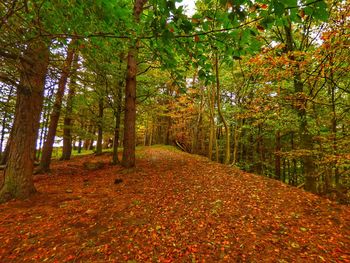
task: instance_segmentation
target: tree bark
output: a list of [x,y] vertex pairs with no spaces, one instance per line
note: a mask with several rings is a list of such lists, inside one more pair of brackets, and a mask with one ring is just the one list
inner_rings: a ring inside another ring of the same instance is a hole
[[[122,165],[127,168],[134,167],[135,165],[135,155],[136,133],[135,129],[136,119],[136,89],[137,81],[136,83],[137,69],[138,40],[136,40],[134,45],[133,43],[129,49],[127,60],[127,71],[125,93],[125,105],[124,128],[124,132]],[[147,0],[136,0],[134,6],[134,11],[133,13],[135,22],[138,23],[140,20],[140,16],[143,10],[143,8]]]
[[50,122],[47,137],[44,143],[40,165],[37,171],[39,173],[43,173],[48,171],[50,167],[53,148],[54,141],[56,134],[59,119],[62,105],[62,101],[67,81],[70,71],[74,53],[75,51],[73,47],[74,41],[70,45],[68,49],[67,56],[63,66],[61,76],[59,80],[58,87],[55,100],[50,118]]
[[[216,136],[215,129],[216,131],[214,115],[215,109],[214,104],[215,106],[215,90],[210,85],[208,88],[208,94],[209,114],[209,121],[210,123],[209,138],[208,153],[208,157],[211,161],[213,159],[213,155],[214,141],[216,142]],[[215,158],[218,159],[218,157]]]
[[[39,137],[38,148],[36,152],[36,160],[40,160],[41,157],[42,147],[47,135],[48,126],[49,124],[49,120],[52,104],[51,102],[54,94],[54,87],[51,87],[49,91],[47,96],[44,97],[44,100],[43,105],[44,103],[43,109],[41,114],[41,118],[43,123],[40,123],[39,130]],[[45,105],[45,101],[47,101],[47,105]]]
[[94,152],[98,155],[102,154],[102,148],[103,130],[103,119],[104,107],[103,98],[99,98],[98,109],[99,107],[98,121],[97,125],[97,129],[98,135],[96,145],[96,152]]
[[122,165],[127,168],[135,166],[135,140],[136,136],[135,133],[136,111],[136,80],[137,64],[136,59],[137,51],[136,47],[129,50],[128,57],[128,68],[126,81],[125,98],[125,106],[124,127],[123,154],[122,161]]
[[220,86],[219,75],[218,60],[218,56],[216,52],[215,59],[215,66],[216,78],[217,96],[217,100],[218,114],[222,121],[224,125],[225,131],[225,143],[226,141],[225,150],[225,155],[224,164],[229,164],[230,160],[230,130],[227,122],[225,118],[222,113],[221,109],[221,105]]
[[281,135],[279,129],[276,133],[275,142],[275,177],[277,180],[281,180],[281,159],[280,155],[281,149]]
[[240,135],[241,131],[240,120],[237,120],[237,122],[236,126],[234,130],[234,137],[233,135],[234,141],[233,156],[232,165],[236,165],[236,164],[238,161],[238,155],[239,143]]
[[33,181],[33,173],[35,154],[36,141],[38,132],[40,115],[43,103],[43,94],[49,59],[49,50],[47,44],[43,41],[38,39],[28,44],[27,48],[24,54],[27,58],[30,58],[30,62],[26,60],[21,60],[20,88],[17,89],[17,94],[14,123],[12,130],[12,136],[8,159],[4,172],[4,178],[0,193],[0,201],[6,201],[13,198],[26,198],[36,192]]
[[71,158],[72,148],[72,137],[71,133],[72,125],[73,100],[75,95],[76,81],[76,73],[78,69],[78,63],[79,55],[75,52],[73,62],[73,66],[74,74],[72,74],[70,82],[68,96],[67,100],[66,113],[64,119],[63,140],[63,144],[61,160],[68,160]]
[[116,120],[114,133],[113,148],[113,155],[112,164],[114,164],[114,165],[119,163],[118,155],[119,139],[120,129],[120,125],[122,109],[122,82],[120,82],[118,86],[117,95],[117,108],[115,111],[115,122]]

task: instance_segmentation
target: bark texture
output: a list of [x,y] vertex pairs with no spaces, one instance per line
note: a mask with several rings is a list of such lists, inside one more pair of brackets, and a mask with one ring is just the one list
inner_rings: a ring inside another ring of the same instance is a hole
[[63,66],[61,76],[59,80],[58,87],[55,100],[50,118],[48,133],[43,147],[42,156],[38,170],[39,173],[46,172],[48,171],[50,167],[53,148],[54,141],[56,134],[59,119],[62,105],[62,101],[67,81],[70,71],[74,53],[75,50],[73,49],[71,44],[68,50],[66,59]]
[[73,68],[74,72],[71,76],[68,95],[67,101],[66,112],[64,119],[63,140],[63,144],[61,160],[68,160],[71,158],[72,148],[72,137],[71,133],[72,125],[73,100],[75,95],[76,81],[76,75],[78,68],[78,62],[79,56],[76,52],[74,55],[73,64]]
[[220,89],[219,70],[218,60],[218,56],[216,53],[215,58],[215,68],[216,78],[217,98],[217,108],[218,114],[224,125],[225,133],[225,153],[224,164],[229,164],[230,162],[230,150],[231,152],[230,143],[230,131],[229,126],[221,110],[221,102]]
[[[135,165],[135,154],[136,134],[135,130],[136,116],[136,87],[137,65],[138,43],[137,39],[134,44],[129,48],[127,59],[127,74],[126,78],[125,99],[125,106],[124,129],[124,137],[123,144],[124,148],[123,150],[122,165],[127,168],[134,167]],[[134,19],[137,24],[140,20],[140,16],[143,10],[143,8],[147,0],[136,0],[134,6]]]
[[20,64],[21,68],[20,83],[17,93],[15,113],[15,117],[11,137],[8,160],[5,168],[3,181],[0,192],[0,201],[6,201],[13,198],[26,198],[36,192],[33,181],[33,173],[35,154],[35,148],[39,125],[40,115],[42,109],[43,99],[43,94],[49,59],[49,49],[44,41],[37,39],[28,45],[24,55],[31,60],[21,60]]
[[117,89],[117,107],[115,110],[114,114],[116,123],[115,124],[114,136],[113,145],[113,157],[112,162],[113,164],[117,164],[119,163],[118,156],[119,139],[120,129],[120,124],[122,109],[122,86],[123,82],[121,81],[118,86]]

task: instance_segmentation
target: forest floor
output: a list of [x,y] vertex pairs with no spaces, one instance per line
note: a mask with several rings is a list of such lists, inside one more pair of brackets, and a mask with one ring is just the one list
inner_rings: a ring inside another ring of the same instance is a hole
[[[137,168],[129,169],[110,165],[111,155],[76,157],[66,162],[54,161],[51,174],[35,176],[35,184],[39,193],[24,201],[16,200],[0,205],[0,262],[213,262],[350,262],[350,207],[340,205],[301,190],[283,184],[277,181],[247,173],[209,161],[205,158],[184,153],[165,147],[146,147],[137,151]],[[94,171],[84,168],[83,162],[98,161],[105,163],[102,168]],[[122,179],[121,183],[115,184],[115,179]]]

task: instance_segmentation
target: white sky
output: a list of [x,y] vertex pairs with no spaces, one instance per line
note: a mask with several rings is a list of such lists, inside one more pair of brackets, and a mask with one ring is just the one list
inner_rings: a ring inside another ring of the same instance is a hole
[[177,4],[182,5],[185,7],[186,13],[188,16],[192,16],[195,12],[195,4],[196,0],[182,0],[182,2]]

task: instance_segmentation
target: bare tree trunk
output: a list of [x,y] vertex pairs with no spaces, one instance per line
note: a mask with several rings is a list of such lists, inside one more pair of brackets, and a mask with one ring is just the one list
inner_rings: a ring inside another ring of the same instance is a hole
[[154,127],[153,121],[152,119],[151,125],[149,139],[149,145],[147,146],[151,146],[153,142]]
[[137,48],[130,48],[128,55],[128,69],[126,81],[125,98],[125,104],[124,127],[123,153],[122,162],[122,166],[129,168],[135,166],[135,139],[136,135],[135,133],[136,111],[136,84],[137,64],[136,60],[137,52]]
[[[43,119],[43,121],[41,129],[39,129],[40,131],[39,139],[38,148],[36,152],[36,160],[39,160],[41,157],[42,147],[45,140],[46,140],[47,132],[49,124],[49,117],[51,109],[51,103],[54,92],[54,88],[53,86],[46,97],[44,97],[44,107],[41,114],[41,118],[39,119]],[[47,102],[47,107],[45,107],[45,99]]]
[[280,131],[278,131],[276,132],[275,145],[275,178],[279,180],[281,180],[281,159],[280,155],[281,147],[281,136]]
[[116,120],[114,133],[113,148],[113,157],[112,164],[117,164],[119,163],[118,156],[119,139],[120,133],[120,127],[122,108],[122,82],[120,82],[118,86],[117,95],[117,108],[115,112],[115,122]]
[[102,154],[102,147],[103,129],[103,119],[104,107],[103,98],[99,98],[98,109],[99,107],[98,121],[97,125],[98,135],[96,145],[96,154],[98,155]]
[[240,132],[241,128],[239,124],[239,121],[237,121],[237,124],[235,129],[234,130],[234,141],[233,158],[232,165],[236,165],[236,164],[238,160],[238,154],[239,142]]
[[56,134],[59,119],[61,110],[62,102],[67,80],[69,76],[70,71],[74,53],[75,51],[73,47],[74,41],[70,45],[68,49],[67,56],[63,66],[61,76],[59,80],[58,87],[55,100],[50,118],[50,122],[47,137],[44,143],[40,165],[37,171],[39,173],[46,172],[49,170],[50,166],[53,148],[54,141]]
[[172,121],[171,116],[168,116],[167,119],[168,119],[167,123],[166,134],[166,138],[165,143],[166,145],[170,145],[171,144],[170,139],[171,135],[171,131]]
[[78,68],[78,63],[79,57],[78,53],[74,53],[73,64],[73,68],[74,72],[71,76],[67,101],[66,111],[64,119],[63,140],[63,144],[61,160],[68,160],[71,158],[72,150],[72,137],[71,133],[72,125],[73,100],[75,95],[76,81],[76,76]]
[[209,138],[208,153],[208,157],[211,161],[213,158],[212,156],[213,154],[214,141],[216,143],[217,140],[216,139],[214,114],[215,114],[215,106],[214,108],[215,102],[215,90],[210,85],[208,88],[208,94],[209,114],[209,119],[210,123]]
[[[281,158],[280,154],[281,150],[281,133],[279,129],[278,129],[275,136],[275,178],[279,180],[281,180]],[[280,104],[278,104],[277,115],[278,115],[278,119],[280,119]],[[277,96],[280,97],[280,87],[278,87]],[[284,179],[283,180],[284,182]]]
[[26,198],[36,192],[33,181],[33,173],[35,154],[35,148],[39,125],[40,114],[43,102],[43,94],[49,59],[49,50],[47,45],[44,41],[37,39],[28,45],[25,52],[26,57],[30,58],[30,63],[26,60],[21,60],[21,67],[20,86],[17,90],[17,96],[15,112],[15,116],[10,143],[9,157],[4,172],[4,178],[3,183],[0,187],[0,201],[6,201],[13,198]]
[[222,113],[221,109],[221,105],[220,86],[219,75],[218,56],[216,52],[215,57],[215,64],[216,80],[217,96],[217,100],[218,114],[222,121],[224,125],[225,131],[225,141],[226,145],[225,148],[225,155],[224,164],[229,164],[230,160],[230,130],[227,122],[225,118]]
[[[136,88],[137,64],[138,44],[137,40],[136,43],[131,46],[128,53],[127,64],[126,89],[125,87],[125,108],[124,125],[123,156],[122,161],[122,165],[127,168],[134,167],[135,165],[135,155],[136,133],[135,129],[136,119]],[[135,22],[138,23],[140,20],[140,16],[143,11],[144,6],[147,0],[136,0],[134,6],[134,11],[133,13]]]
[[78,147],[77,152],[80,153],[81,153],[82,147],[82,140],[79,136],[78,145]]
[[192,144],[192,151],[193,153],[198,154],[199,152],[199,135],[202,129],[201,125],[202,121],[202,115],[204,104],[204,99],[201,93],[201,98],[199,108],[197,119],[195,124],[194,133]]
[[[331,71],[330,76],[330,81],[333,81],[329,84],[331,85],[330,90],[331,96],[330,100],[332,115],[331,121],[332,141],[333,155],[337,155],[338,153],[338,149],[337,144],[338,146],[337,131],[337,124],[338,120],[336,108],[336,98],[335,94],[336,90],[336,85],[334,85],[335,81],[334,80],[334,76],[333,71]],[[341,185],[340,184],[340,177],[339,170],[336,164],[336,162],[333,163],[334,171],[334,177],[336,186],[338,189]],[[330,60],[332,66],[334,64],[332,55],[331,57],[330,55]],[[328,178],[329,180],[328,184],[328,188],[330,188],[330,178]]]
[[13,86],[11,86],[8,96],[5,102],[4,101],[5,107],[3,114],[3,117],[1,123],[1,127],[2,127],[1,131],[0,144],[0,158],[4,157],[3,156],[3,150],[2,150],[5,138],[6,123],[8,118],[9,118],[8,113],[9,115],[9,103],[13,94]]

